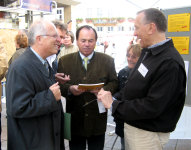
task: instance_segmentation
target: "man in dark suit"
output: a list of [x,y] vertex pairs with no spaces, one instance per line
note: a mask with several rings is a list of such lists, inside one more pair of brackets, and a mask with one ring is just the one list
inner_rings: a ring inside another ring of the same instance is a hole
[[59,83],[55,83],[51,67],[47,66],[46,58],[51,55],[57,53],[59,48],[60,42],[60,38],[54,25],[50,22],[41,20],[34,22],[30,28],[28,36],[29,42],[30,47],[16,60],[10,65],[7,76],[6,92],[7,104],[7,115],[8,137],[8,150],[64,150],[63,127],[63,115],[62,108],[60,100],[61,96],[60,88],[58,84]]
[[[61,85],[61,91],[62,95],[66,97],[66,111],[71,113],[71,133],[72,135],[70,143],[69,141],[70,150],[86,150],[86,142],[87,142],[89,150],[103,150],[104,146],[105,135],[107,120],[107,112],[99,111],[98,102],[97,104],[96,96],[99,90],[86,91],[78,89],[78,84],[82,83],[85,84],[93,84],[103,82],[104,84],[103,89],[111,92],[115,92],[118,86],[116,73],[113,58],[105,54],[96,52],[94,50],[96,43],[97,39],[97,35],[96,31],[91,27],[86,25],[79,28],[76,33],[77,44],[79,48],[79,52],[72,53],[64,56],[60,58],[58,66],[58,72],[70,75],[70,80],[67,84]],[[87,65],[84,58],[88,58]],[[90,105],[84,105],[89,104]]]
[[[48,57],[47,56],[47,61],[48,61],[53,70],[53,74],[56,74],[57,73],[58,65],[58,57],[57,59],[59,52],[60,54],[61,48],[62,47],[64,46],[64,39],[67,32],[67,24],[62,23],[61,21],[56,20],[52,22],[56,27],[58,34],[59,35],[61,40],[60,41],[60,45],[59,50],[57,54],[54,54]],[[56,75],[61,77],[63,77],[59,74]]]

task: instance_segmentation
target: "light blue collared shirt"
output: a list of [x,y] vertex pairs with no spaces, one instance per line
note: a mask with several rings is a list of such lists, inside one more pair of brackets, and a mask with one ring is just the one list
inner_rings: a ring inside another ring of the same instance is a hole
[[167,39],[158,43],[148,47],[150,50],[150,48],[154,48],[162,45],[171,40],[172,39],[167,38]]
[[44,65],[46,60],[43,59],[31,46],[30,48],[31,50],[37,57],[42,63]]

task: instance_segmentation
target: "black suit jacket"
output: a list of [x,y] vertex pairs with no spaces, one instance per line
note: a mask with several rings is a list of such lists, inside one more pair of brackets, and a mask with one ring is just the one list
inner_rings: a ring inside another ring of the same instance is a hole
[[63,125],[61,125],[63,119],[61,101],[57,102],[53,94],[49,89],[50,86],[55,83],[52,75],[48,73],[45,67],[42,63],[37,57],[31,50],[30,48],[26,48],[28,49],[16,60],[12,63],[8,71],[6,88],[7,108],[7,115],[8,123],[7,121],[8,129],[8,150],[64,150],[64,142],[62,130]]

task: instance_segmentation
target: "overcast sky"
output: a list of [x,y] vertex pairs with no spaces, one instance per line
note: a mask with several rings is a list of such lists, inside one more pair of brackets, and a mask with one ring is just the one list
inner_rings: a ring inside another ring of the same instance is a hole
[[163,9],[171,8],[188,7],[190,6],[191,8],[191,0],[79,0],[82,2],[80,6],[79,4],[79,15],[85,13],[83,8],[87,7],[90,8],[101,8],[112,9],[114,13],[115,14],[124,17],[134,17],[136,14],[136,12],[142,9],[153,7]]

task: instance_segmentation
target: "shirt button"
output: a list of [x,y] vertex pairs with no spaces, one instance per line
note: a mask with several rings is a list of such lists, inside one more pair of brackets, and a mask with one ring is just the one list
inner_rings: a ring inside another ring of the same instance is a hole
[[84,77],[83,80],[86,80],[86,77]]
[[85,117],[88,117],[88,114],[85,114]]

